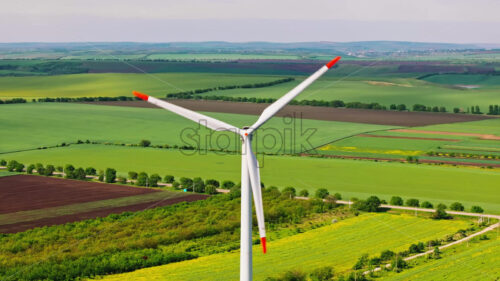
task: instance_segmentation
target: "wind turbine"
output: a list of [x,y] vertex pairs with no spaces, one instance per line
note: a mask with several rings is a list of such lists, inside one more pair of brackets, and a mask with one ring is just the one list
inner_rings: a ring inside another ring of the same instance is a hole
[[207,127],[216,131],[230,131],[240,135],[242,143],[241,174],[241,229],[240,252],[240,281],[248,281],[252,280],[252,193],[255,204],[256,214],[263,253],[266,254],[266,239],[264,215],[262,200],[260,174],[257,160],[255,154],[253,153],[251,144],[253,132],[274,116],[280,110],[311,84],[320,77],[338,61],[341,57],[336,57],[275,102],[267,107],[262,113],[256,123],[249,127],[244,127],[240,129],[221,121],[156,98],[144,94],[136,91],[132,92],[135,96]]

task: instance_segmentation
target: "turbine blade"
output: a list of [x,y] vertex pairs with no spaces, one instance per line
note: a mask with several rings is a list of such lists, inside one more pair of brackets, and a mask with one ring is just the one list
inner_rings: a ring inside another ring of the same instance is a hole
[[193,121],[209,128],[216,131],[231,131],[239,134],[239,129],[222,121],[213,118],[170,103],[150,96],[144,94],[133,90],[133,94],[137,97],[155,105],[170,111]]
[[251,126],[249,134],[253,131],[257,129],[271,118],[280,110],[311,84],[325,73],[329,69],[342,58],[339,56],[329,62],[293,89],[269,106],[264,110],[259,118],[256,123]]
[[252,150],[251,144],[250,137],[246,137],[244,141],[246,142],[245,146],[246,148],[245,155],[247,160],[248,174],[249,174],[255,206],[256,214],[258,225],[259,233],[263,249],[263,253],[267,253],[266,242],[266,238],[265,225],[263,205],[261,188],[260,173],[257,160]]

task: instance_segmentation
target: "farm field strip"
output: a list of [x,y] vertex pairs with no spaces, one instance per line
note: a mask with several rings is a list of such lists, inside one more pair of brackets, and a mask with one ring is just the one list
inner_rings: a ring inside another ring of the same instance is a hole
[[0,83],[2,87],[0,91],[0,99],[22,97],[28,99],[50,97],[83,97],[112,96],[131,96],[132,90],[142,91],[152,96],[163,97],[168,93],[207,88],[211,88],[219,86],[238,85],[268,82],[283,78],[283,76],[267,75],[256,75],[248,74],[244,75],[234,74],[200,73],[159,73],[149,74],[127,73],[104,73],[98,74],[87,73],[83,74],[74,74],[46,76],[0,77]]
[[[227,150],[239,151],[240,145],[239,140],[235,134],[220,132],[214,133],[188,120],[167,111],[158,109],[106,106],[81,104],[47,103],[37,104],[19,104],[4,106],[0,112],[0,134],[2,138],[0,145],[0,153],[28,149],[34,149],[44,146],[53,146],[63,143],[75,143],[78,139],[114,143],[138,144],[142,139],[150,140],[153,145],[189,145],[203,149],[212,148],[216,149],[223,148]],[[255,137],[257,151],[263,151],[277,153],[297,153],[331,141],[333,139],[362,132],[395,128],[391,126],[303,119],[272,118]],[[206,114],[221,120],[225,120],[238,127],[254,123],[257,118],[253,115],[213,113]],[[196,132],[199,136],[190,136]]]
[[[351,268],[361,253],[378,254],[381,250],[390,249],[394,251],[401,250],[416,242],[439,238],[465,227],[469,223],[462,221],[436,221],[418,218],[408,215],[374,214],[363,214],[358,217],[342,220],[337,223],[278,240],[269,242],[269,253],[265,255],[259,254],[254,255],[254,280],[264,280],[265,278],[290,269],[312,269],[323,266],[333,266],[337,272],[342,272]],[[162,266],[139,270],[131,273],[107,276],[103,280],[136,280],[140,279],[171,280],[199,280],[200,273],[205,276],[205,280],[232,280],[237,279],[239,252],[218,254],[187,261]],[[258,253],[257,244],[254,251]],[[264,266],[272,263],[272,267]],[[300,261],[296,258],[300,256]]]
[[[371,195],[376,195],[386,200],[395,195],[429,201],[435,204],[442,202],[448,204],[458,200],[468,208],[473,205],[482,206],[486,212],[500,213],[500,198],[495,183],[500,180],[500,173],[495,170],[486,170],[474,168],[464,168],[351,160],[329,159],[306,157],[264,156],[258,155],[261,167],[262,180],[267,186],[274,185],[279,187],[292,186],[300,190],[304,188],[312,192],[321,187],[327,188],[332,192],[339,192],[346,198],[352,197],[365,198]],[[236,182],[240,180],[237,176],[240,166],[240,159],[238,155],[212,153],[184,155],[182,151],[148,148],[98,145],[79,145],[46,150],[37,150],[3,155],[6,160],[14,159],[24,163],[36,163],[60,165],[68,164],[67,155],[71,155],[71,164],[78,166],[92,166],[98,169],[115,168],[120,175],[125,175],[130,171],[157,173],[161,175],[171,174],[177,177],[192,177],[213,178],[219,180],[232,180]]]
[[414,133],[421,134],[442,135],[466,136],[475,137],[485,140],[500,140],[500,136],[498,136],[491,134],[466,133],[451,132],[443,131],[427,131],[423,130],[407,129],[394,129],[393,132]]
[[187,194],[179,192],[163,191],[156,192],[139,195],[135,195],[112,199],[101,200],[89,202],[72,204],[54,207],[8,213],[0,214],[0,225],[10,224],[37,220],[79,213],[96,211],[118,207],[122,207],[136,204],[153,202],[186,196]]
[[500,275],[500,258],[498,254],[500,251],[500,238],[496,235],[492,235],[491,241],[476,243],[469,243],[467,246],[463,245],[456,249],[449,249],[445,251],[442,258],[437,260],[428,260],[424,263],[396,274],[391,274],[379,279],[385,281],[420,280],[433,280],[437,281],[446,280],[469,280],[473,281],[496,280]]

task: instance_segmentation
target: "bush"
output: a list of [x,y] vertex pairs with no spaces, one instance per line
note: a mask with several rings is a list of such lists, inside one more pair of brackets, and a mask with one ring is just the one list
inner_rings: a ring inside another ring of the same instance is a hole
[[464,211],[465,208],[464,207],[461,203],[457,202],[455,202],[450,205],[450,210],[457,211]]
[[205,185],[212,185],[216,187],[219,187],[220,185],[219,181],[218,181],[214,179],[208,179],[205,181]]
[[71,179],[75,178],[73,173],[75,169],[73,165],[69,164],[67,164],[64,169],[65,177]]
[[117,178],[117,182],[121,184],[127,184],[127,179],[125,177],[121,177],[121,176]]
[[227,180],[222,182],[222,187],[226,189],[230,189],[235,186],[235,183],[232,181]]
[[30,164],[27,168],[26,170],[27,174],[33,174],[33,170],[35,169],[35,165],[34,164]]
[[414,207],[418,207],[420,206],[419,201],[420,200],[416,199],[410,198],[412,199],[408,199],[406,202],[406,206]]
[[327,195],[328,197],[329,193],[328,190],[324,188],[319,188],[321,189],[316,190],[315,197],[317,198],[324,199]]
[[175,180],[174,176],[170,175],[166,175],[164,178],[164,182],[166,183],[170,183],[170,184],[174,182]]
[[336,193],[333,195],[336,200],[342,200],[342,197],[340,193]]
[[287,187],[283,189],[281,193],[282,193],[282,195],[286,197],[293,198],[296,196],[296,191],[294,187]]
[[401,197],[397,196],[392,196],[390,200],[390,205],[401,206],[403,205],[403,199]]
[[437,209],[443,209],[443,210],[447,209],[447,206],[445,204],[441,203],[439,203],[436,208]]
[[7,165],[7,161],[3,159],[1,160],[0,161],[0,166],[6,166]]
[[144,172],[142,172],[138,174],[136,184],[138,186],[148,186],[149,182],[148,174]]
[[309,193],[308,190],[304,189],[299,192],[299,196],[304,197],[309,197]]
[[23,171],[25,167],[25,165],[21,163],[17,163],[15,167],[15,171],[18,172],[23,172]]
[[217,194],[217,187],[213,185],[212,185],[209,184],[205,186],[205,193],[213,195],[213,194]]
[[56,169],[58,172],[63,172],[64,170],[65,169],[61,166],[57,166]]
[[484,211],[482,207],[478,206],[472,206],[471,208],[471,212],[476,213],[483,213]]
[[353,208],[361,211],[372,212],[377,212],[379,209],[381,203],[380,199],[376,196],[371,196],[366,200],[360,200],[356,201],[353,205]]
[[423,203],[422,201],[421,207],[424,208],[433,208],[433,205],[428,201],[424,201]]
[[310,279],[313,281],[324,281],[333,280],[334,275],[334,271],[332,267],[326,266],[324,267],[318,268],[312,271],[309,275]]
[[116,170],[111,168],[107,168],[105,174],[105,179],[106,183],[114,183],[116,179]]
[[392,259],[395,255],[396,254],[392,251],[388,250],[383,250],[385,251],[382,251],[380,255],[380,259],[383,261],[388,261]]
[[128,175],[129,179],[133,179],[133,180],[137,179],[138,175],[137,172],[131,171],[127,173],[129,174]]
[[149,147],[151,144],[152,143],[148,140],[141,140],[139,144],[139,146],[145,147]]
[[98,181],[103,182],[104,180],[104,172],[101,170],[100,169],[98,177]]

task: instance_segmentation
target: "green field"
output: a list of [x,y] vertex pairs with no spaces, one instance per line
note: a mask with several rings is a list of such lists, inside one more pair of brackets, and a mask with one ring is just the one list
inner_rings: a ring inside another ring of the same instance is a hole
[[[494,135],[500,136],[500,118],[495,118],[493,119],[469,122],[446,124],[433,125],[429,126],[417,127],[411,128],[417,130],[440,131],[463,133],[493,134]],[[432,136],[431,134],[427,136]]]
[[208,73],[163,73],[147,74],[117,73],[106,73],[102,74],[80,74],[45,76],[7,77],[0,77],[0,84],[2,87],[0,90],[0,99],[9,98],[22,97],[30,99],[34,98],[53,97],[72,97],[123,96],[131,96],[133,90],[141,91],[153,96],[164,97],[168,93],[199,89],[210,88],[220,86],[248,84],[273,81],[283,77],[277,76],[224,74]]
[[[272,185],[280,187],[293,186],[300,190],[304,188],[313,191],[322,187],[327,188],[332,192],[339,192],[346,198],[352,197],[365,198],[371,195],[376,195],[387,200],[394,195],[417,198],[435,203],[443,202],[449,204],[455,201],[460,201],[468,208],[473,205],[480,205],[488,212],[500,213],[500,194],[497,189],[497,183],[500,179],[500,174],[497,170],[407,164],[352,160],[328,159],[305,157],[266,156],[258,155],[261,167],[262,180],[267,186]],[[23,163],[38,163],[61,165],[70,163],[76,166],[93,166],[98,169],[112,167],[125,176],[129,170],[144,171],[149,173],[172,174],[178,178],[183,176],[190,177],[214,178],[220,180],[228,180],[239,181],[240,169],[240,156],[211,153],[201,155],[192,151],[183,151],[162,149],[82,144],[59,148],[5,154],[1,157],[9,160],[14,159]]]
[[[347,77],[334,73],[337,69],[333,69],[331,74],[340,75],[336,77],[328,75],[314,83],[296,99],[301,100],[342,100],[346,102],[376,102],[388,106],[392,104],[405,104],[411,108],[414,104],[422,104],[428,106],[445,106],[449,112],[455,107],[466,109],[471,106],[479,105],[482,111],[487,111],[489,104],[500,104],[500,97],[498,93],[500,86],[500,82],[481,88],[468,90],[453,88],[446,85],[431,83],[413,78],[390,78],[390,74],[380,78],[367,72],[366,77]],[[261,89],[255,91],[244,89],[238,89],[214,92],[209,94],[239,97],[254,97],[277,98],[293,88],[299,81]],[[364,69],[356,75],[363,75]]]
[[[459,246],[460,250],[458,253],[455,248],[446,250],[443,258],[438,260],[430,260],[425,263],[397,274],[382,278],[379,280],[388,281],[397,281],[432,280],[436,281],[447,280],[494,281],[500,278],[500,245],[500,240],[497,234],[491,234],[492,241],[483,242],[478,245],[472,244],[465,246],[466,245]],[[446,253],[449,251],[454,251],[451,253]]]
[[[0,134],[2,138],[0,145],[0,152],[6,152],[27,149],[32,149],[43,146],[54,146],[63,142],[75,142],[79,139],[84,141],[88,139],[92,141],[130,143],[137,144],[142,139],[149,139],[153,144],[188,145],[198,147],[196,139],[189,136],[198,128],[198,124],[162,109],[156,109],[64,103],[34,103],[25,104],[2,105],[0,112]],[[284,152],[291,153],[290,147],[294,147],[297,153],[329,142],[337,138],[368,131],[388,129],[393,127],[377,125],[313,120],[297,120],[293,123],[286,123],[284,118],[273,118],[256,135],[258,151],[263,151],[280,153]],[[198,131],[199,137],[199,143],[202,148],[226,148],[233,151],[240,149],[240,143],[235,134],[229,133],[215,133],[210,137],[211,131],[203,127]],[[257,120],[257,116],[219,113],[206,113],[238,127],[252,124]],[[317,130],[312,134],[306,130]],[[275,139],[277,144],[273,146]]]
[[500,83],[500,76],[498,75],[471,74],[442,74],[438,75],[430,76],[423,80],[428,81],[434,83],[452,85],[473,85],[485,87],[492,86],[498,86]]
[[164,54],[152,54],[147,56],[147,59],[154,60],[174,60],[189,61],[194,60],[215,61],[236,60],[245,59],[258,60],[256,59],[264,60],[275,59],[280,60],[289,60],[298,59],[300,56],[292,55],[283,55],[261,54],[252,54],[230,53],[212,53],[198,53],[200,54],[192,53],[168,53]]
[[0,170],[0,177],[2,177],[14,175],[18,174],[19,173],[13,172],[9,172],[5,170]]
[[[468,224],[463,221],[438,221],[417,218],[407,215],[375,214],[365,214],[360,216],[341,221],[335,224],[323,227],[300,234],[270,242],[268,247],[269,251],[266,255],[260,254],[260,245],[254,246],[253,271],[255,280],[263,280],[267,277],[279,275],[283,271],[294,269],[309,270],[324,266],[333,266],[336,272],[342,272],[351,268],[361,254],[366,253],[373,255],[378,254],[382,251],[388,249],[395,251],[400,251],[406,248],[412,243],[439,238],[452,233],[461,228],[465,228]],[[104,280],[200,280],[200,275],[205,280],[237,280],[239,272],[239,252],[234,252],[207,256],[192,260],[139,270],[129,273],[105,277]]]

